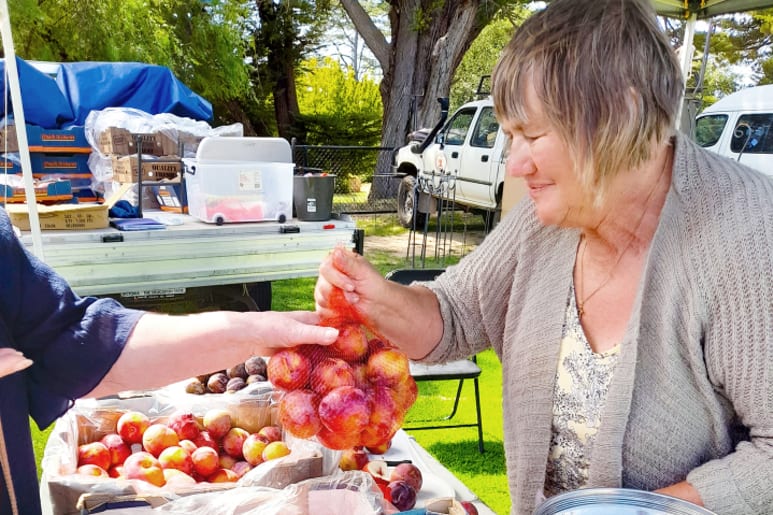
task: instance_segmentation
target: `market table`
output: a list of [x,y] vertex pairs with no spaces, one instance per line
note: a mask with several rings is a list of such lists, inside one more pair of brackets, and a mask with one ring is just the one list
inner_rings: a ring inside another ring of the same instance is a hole
[[[482,502],[472,491],[437,460],[416,442],[414,438],[407,434],[404,430],[400,430],[393,439],[389,451],[383,455],[371,455],[372,459],[384,459],[391,463],[408,460],[416,464],[423,473],[424,481],[421,491],[417,497],[416,508],[422,508],[427,500],[444,497],[453,497],[459,501],[469,501],[475,505],[480,515],[495,515],[495,512]],[[150,515],[158,513],[148,506],[135,506],[124,508],[112,508],[103,512],[111,515]],[[43,513],[49,515],[58,515],[52,513],[51,506],[43,502]],[[42,499],[47,499],[48,492],[45,484],[41,484]]]

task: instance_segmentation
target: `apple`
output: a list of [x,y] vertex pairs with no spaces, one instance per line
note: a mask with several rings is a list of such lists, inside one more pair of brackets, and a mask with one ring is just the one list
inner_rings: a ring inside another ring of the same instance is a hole
[[362,470],[368,462],[369,458],[366,452],[360,448],[355,449],[349,449],[343,450],[339,463],[339,468],[343,471]]
[[225,468],[218,468],[212,475],[207,478],[207,481],[211,483],[236,482],[239,478],[236,472],[232,470]]
[[209,447],[217,451],[218,447],[217,443],[207,430],[202,430],[199,435],[194,442],[197,448],[204,447]]
[[270,359],[267,366],[267,372],[269,381],[277,388],[287,390],[293,390],[305,387],[309,379],[311,372],[311,361],[299,350],[292,348],[282,350],[274,354]]
[[187,474],[191,474],[193,470],[193,463],[189,452],[180,446],[173,446],[165,448],[159,455],[158,460],[163,469],[177,469]]
[[389,484],[388,467],[385,460],[371,460],[364,466],[362,470],[370,474],[374,481],[381,491],[387,501],[391,501],[391,491],[388,487]]
[[172,468],[165,468],[163,471],[165,482],[165,486],[170,487],[182,487],[195,485],[197,482],[192,476],[178,469]]
[[208,446],[204,446],[196,449],[191,455],[192,464],[195,472],[204,477],[207,477],[211,475],[220,467],[219,462],[219,457],[218,452],[213,448]]
[[339,335],[336,341],[332,344],[328,346],[329,352],[347,361],[355,362],[364,359],[368,352],[368,340],[364,328],[359,324],[348,324],[339,327]]
[[101,437],[100,442],[108,449],[111,459],[111,466],[121,465],[132,452],[130,446],[125,443],[121,437],[121,436],[115,433],[111,433]]
[[83,475],[98,477],[108,478],[109,476],[107,471],[101,467],[97,465],[92,463],[88,463],[77,467],[77,473]]
[[105,471],[110,468],[112,463],[111,458],[111,454],[107,447],[102,442],[91,442],[78,446],[77,459],[78,459],[77,464],[78,467],[85,465],[92,464],[97,466]]
[[262,453],[268,443],[256,433],[255,433],[248,436],[243,443],[242,452],[244,458],[247,463],[253,466],[256,466],[263,462]]
[[358,388],[349,386],[343,386],[332,390],[320,400],[318,414],[323,425],[331,431],[348,435],[359,434],[368,423],[370,418],[370,408],[366,394]]
[[236,473],[237,477],[240,478],[252,469],[252,465],[251,465],[246,461],[237,461],[233,466],[231,470]]
[[335,450],[344,450],[353,448],[359,445],[359,433],[345,433],[332,431],[323,426],[319,430],[316,435],[317,440],[325,447]]
[[311,374],[310,381],[310,385],[316,393],[323,395],[340,386],[355,386],[356,384],[354,373],[350,365],[342,359],[332,358],[325,358],[316,364]]
[[238,427],[232,427],[222,440],[222,448],[227,453],[238,460],[243,458],[243,445],[246,439],[249,437],[250,433],[243,429]]
[[420,469],[415,465],[411,463],[400,463],[393,468],[390,474],[390,482],[400,481],[404,481],[414,488],[416,492],[420,492],[423,482],[423,478]]
[[280,458],[284,456],[289,455],[291,451],[288,446],[286,442],[282,441],[275,441],[266,445],[263,451],[262,455],[263,461],[267,461]]
[[214,441],[216,441],[224,437],[232,427],[232,419],[230,413],[222,409],[210,409],[204,414],[203,421],[204,429],[207,431]]
[[143,449],[151,454],[157,458],[163,450],[169,447],[179,445],[179,439],[175,431],[163,424],[157,423],[149,426],[143,434],[142,439]]
[[389,388],[377,386],[367,391],[367,395],[370,408],[370,417],[367,426],[363,429],[360,439],[361,445],[375,448],[389,441],[399,429],[403,421],[404,414],[399,408],[392,392]]
[[224,451],[219,454],[219,467],[230,470],[238,460]]
[[107,472],[109,477],[117,479],[118,478],[125,478],[125,475],[123,469],[123,465],[113,465]]
[[410,375],[409,361],[403,353],[395,349],[385,348],[372,353],[368,359],[366,373],[371,384],[391,387],[412,379]]
[[371,454],[378,455],[382,455],[386,453],[391,447],[391,442],[392,444],[391,438],[390,440],[380,445],[376,446],[366,446],[365,449]]
[[168,420],[166,425],[173,430],[178,436],[179,440],[189,440],[194,441],[198,435],[201,429],[199,422],[193,414],[189,412],[176,412],[171,415]]
[[293,390],[285,393],[279,403],[278,417],[283,428],[290,433],[299,438],[309,438],[318,433],[322,425],[318,415],[318,398],[314,392],[310,390]]
[[117,422],[116,431],[127,444],[141,443],[144,431],[150,426],[150,420],[145,414],[135,411],[129,411],[120,416]]
[[256,434],[268,443],[282,439],[281,429],[277,426],[263,426]]
[[413,377],[408,377],[404,382],[391,386],[391,390],[394,398],[399,408],[403,413],[407,412],[417,399],[418,395],[418,388]]
[[190,454],[192,454],[198,447],[193,441],[189,440],[180,440],[178,445],[184,449]]
[[400,511],[407,511],[412,509],[416,503],[417,492],[411,485],[404,481],[392,481],[387,485],[390,492],[391,500],[392,504]]
[[162,467],[156,458],[151,454],[144,451],[140,451],[129,456],[124,463],[123,469],[127,479],[137,479],[142,480],[157,486],[164,486],[165,480]]

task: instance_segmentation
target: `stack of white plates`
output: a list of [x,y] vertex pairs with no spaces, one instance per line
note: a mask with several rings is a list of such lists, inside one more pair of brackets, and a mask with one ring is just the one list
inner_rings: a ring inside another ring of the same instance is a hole
[[665,495],[640,490],[617,488],[586,488],[558,495],[547,500],[535,510],[534,515],[716,515],[710,511],[686,501]]

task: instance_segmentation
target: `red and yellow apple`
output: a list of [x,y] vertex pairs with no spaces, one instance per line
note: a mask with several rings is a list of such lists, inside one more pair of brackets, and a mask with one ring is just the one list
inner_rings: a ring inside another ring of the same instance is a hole
[[283,428],[292,434],[299,438],[309,438],[315,435],[322,426],[317,410],[318,408],[318,398],[314,392],[310,390],[295,390],[285,393],[279,403],[279,420]]
[[137,479],[142,480],[157,486],[164,486],[165,480],[163,470],[158,460],[151,454],[144,451],[140,451],[131,455],[125,460],[123,468],[125,476],[129,479]]
[[143,433],[150,425],[150,420],[145,414],[135,411],[129,411],[120,416],[117,422],[116,431],[127,444],[141,443]]
[[305,387],[309,379],[311,372],[311,362],[305,354],[296,348],[288,348],[280,351],[274,354],[270,359],[267,366],[268,379],[275,387],[285,390],[293,390]]
[[144,432],[142,438],[143,449],[157,458],[163,450],[169,447],[178,445],[179,439],[175,431],[171,429],[164,424],[156,423],[149,426]]
[[92,464],[97,466],[105,471],[110,468],[112,463],[111,458],[111,454],[107,447],[102,442],[91,442],[78,446],[77,455],[77,463],[78,467],[85,465]]

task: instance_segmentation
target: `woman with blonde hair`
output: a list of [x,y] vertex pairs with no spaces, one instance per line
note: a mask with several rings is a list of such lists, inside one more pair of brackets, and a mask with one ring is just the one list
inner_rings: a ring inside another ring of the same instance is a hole
[[528,194],[474,252],[431,282],[404,286],[386,281],[362,257],[338,249],[322,264],[315,294],[319,312],[329,309],[331,291],[338,286],[366,323],[414,359],[441,363],[493,348],[502,363],[505,454],[514,515],[530,513],[544,498],[583,487],[625,487],[659,492],[700,504],[719,514],[770,514],[773,498],[773,181],[745,166],[702,149],[674,128],[683,90],[679,66],[647,0],[556,0],[524,22],[503,52],[492,78],[493,103],[502,128],[510,139],[507,173],[526,182]]

